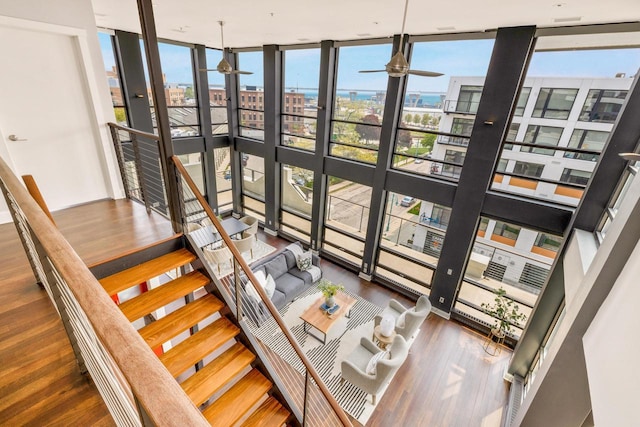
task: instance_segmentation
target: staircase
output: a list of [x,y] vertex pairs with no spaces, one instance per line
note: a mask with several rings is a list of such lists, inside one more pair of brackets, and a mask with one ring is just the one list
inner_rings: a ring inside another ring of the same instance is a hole
[[[256,358],[255,354],[236,339],[241,332],[240,328],[225,316],[229,312],[224,303],[213,295],[200,289],[211,281],[205,274],[197,269],[132,298],[119,305],[122,312],[135,325],[144,325],[137,330],[147,344],[158,354],[160,360],[211,424],[218,426],[281,426],[291,419],[291,414],[271,393],[274,387],[271,381],[252,365]],[[197,257],[187,249],[182,248],[157,257],[99,280],[106,292],[116,300],[118,293],[131,289],[149,280],[181,267],[189,266]],[[156,311],[164,307],[169,314],[149,323]],[[183,305],[186,296],[194,294],[202,296]],[[178,342],[165,352],[161,345],[170,341]],[[206,320],[208,324],[198,330],[192,328]],[[182,341],[172,341],[179,336],[184,336],[186,331],[188,336]],[[172,310],[171,306],[182,306]]]

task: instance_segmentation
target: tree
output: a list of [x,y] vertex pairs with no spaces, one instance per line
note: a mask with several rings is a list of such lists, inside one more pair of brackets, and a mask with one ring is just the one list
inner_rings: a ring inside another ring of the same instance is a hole
[[114,108],[114,111],[116,119],[116,123],[121,124],[125,124],[126,126],[127,120],[126,114],[124,108]]
[[380,122],[378,116],[374,114],[366,114],[362,119],[363,124],[357,124],[355,127],[356,132],[360,135],[360,138],[365,140],[367,144],[372,140],[379,140],[381,131],[380,127],[370,125],[380,125]]
[[433,148],[436,139],[436,135],[434,134],[425,134],[423,138],[421,139],[420,143],[422,147],[427,148],[428,148],[430,152]]
[[429,124],[431,117],[429,114],[423,114],[422,117],[421,121],[421,125],[425,127]]
[[185,98],[189,99],[193,99],[194,97],[194,91],[192,86],[190,86],[186,88],[185,93]]
[[[411,135],[410,131],[402,129],[398,131],[396,143],[397,148],[405,148],[407,149],[411,147],[411,141],[412,143]],[[400,124],[400,128],[406,126],[404,122]]]
[[409,113],[405,115],[405,122],[411,122],[412,120],[412,115]]
[[413,123],[419,124],[421,120],[421,118],[419,114],[417,112],[415,115],[414,113],[413,119]]

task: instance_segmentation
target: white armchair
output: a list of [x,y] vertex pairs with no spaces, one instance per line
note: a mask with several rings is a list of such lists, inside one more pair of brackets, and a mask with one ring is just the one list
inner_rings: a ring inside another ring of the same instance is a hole
[[241,254],[246,252],[250,252],[251,259],[253,256],[253,251],[255,244],[256,240],[253,235],[250,235],[241,239],[233,240],[231,241]]
[[372,395],[372,403],[376,405],[376,396],[386,384],[390,382],[396,372],[405,361],[408,353],[408,345],[402,336],[396,335],[393,342],[388,350],[390,355],[390,359],[382,359],[377,362],[375,374],[367,374],[367,365],[373,356],[381,351],[372,341],[365,337],[362,337],[360,343],[348,357],[342,361],[341,368],[342,375],[341,382],[345,379],[362,390]]
[[254,217],[247,215],[246,215],[238,220],[250,226],[248,229],[243,232],[243,237],[247,237],[250,235],[257,239],[258,225],[258,219]]
[[210,263],[216,265],[218,270],[219,276],[221,272],[221,266],[227,262],[229,262],[229,265],[233,265],[232,260],[233,257],[231,251],[225,246],[215,249],[203,248],[203,253],[206,260]]
[[[375,317],[374,322],[375,326],[379,325],[383,316],[390,315],[396,324],[395,329],[396,333],[408,340],[414,335],[422,323],[426,318],[430,312],[432,306],[427,296],[421,295],[414,308],[407,308],[394,299],[390,300],[387,306],[381,314]],[[398,324],[398,319],[404,312],[404,326]]]

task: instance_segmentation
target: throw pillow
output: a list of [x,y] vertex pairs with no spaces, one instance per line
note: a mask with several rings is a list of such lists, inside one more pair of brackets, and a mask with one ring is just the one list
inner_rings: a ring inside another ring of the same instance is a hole
[[[258,282],[258,284],[264,288],[267,295],[270,299],[273,295],[273,291],[270,296],[266,287],[267,279],[263,270],[259,270],[253,273]],[[253,299],[258,303],[262,300],[251,282],[248,282],[245,288],[247,295]],[[273,288],[275,292],[275,281]]]
[[248,282],[246,285],[245,290],[248,296],[253,299],[256,303],[258,303],[262,300],[251,282]]
[[296,261],[298,269],[302,271],[307,271],[312,265],[312,254],[309,250],[296,257]]
[[379,360],[384,360],[389,358],[389,352],[387,351],[381,351],[377,353],[373,355],[373,356],[368,363],[366,369],[366,373],[370,375],[376,375],[377,364]]
[[271,275],[268,275],[265,282],[264,286],[263,286],[266,293],[270,300],[273,296],[275,292],[276,286],[276,285],[275,281]]

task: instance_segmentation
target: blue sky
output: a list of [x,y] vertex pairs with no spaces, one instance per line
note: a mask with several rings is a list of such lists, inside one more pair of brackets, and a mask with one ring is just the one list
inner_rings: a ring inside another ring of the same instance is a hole
[[[440,72],[446,74],[436,78],[410,76],[408,83],[408,91],[446,92],[450,76],[481,76],[486,75],[494,40],[475,40],[469,41],[425,42],[415,44],[410,68]],[[613,77],[616,73],[623,72],[628,76],[634,75],[640,67],[640,49],[614,49],[550,52],[535,52],[528,71],[528,76],[593,77]],[[341,89],[386,90],[387,78],[386,73],[360,74],[359,69],[382,69],[391,56],[391,44],[380,45],[344,47],[340,48],[337,87]],[[285,87],[318,88],[320,49],[285,51]],[[163,71],[169,83],[193,83],[189,48],[161,43],[159,47]],[[253,75],[242,75],[240,81],[242,85],[262,86],[262,52],[245,52],[240,54],[239,62],[241,70],[254,71]],[[115,62],[108,34],[98,33],[106,68],[110,69]],[[207,58],[209,68],[215,68],[221,57],[220,51],[208,49]],[[218,72],[209,72],[210,84],[222,84],[224,79]]]

